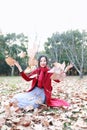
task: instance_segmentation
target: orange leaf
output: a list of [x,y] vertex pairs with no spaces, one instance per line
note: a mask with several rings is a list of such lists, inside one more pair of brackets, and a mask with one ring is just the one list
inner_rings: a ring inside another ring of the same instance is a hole
[[33,66],[37,65],[37,60],[36,59],[32,57],[33,58],[29,58],[29,62],[28,63],[30,67]]
[[15,61],[12,57],[7,57],[5,60],[8,65],[10,66],[14,66],[15,64],[14,65]]

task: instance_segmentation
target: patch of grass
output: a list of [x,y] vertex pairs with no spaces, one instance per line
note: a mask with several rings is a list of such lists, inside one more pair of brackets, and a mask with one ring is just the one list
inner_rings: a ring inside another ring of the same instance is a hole
[[0,93],[4,95],[8,95],[17,90],[19,86],[20,82],[21,84],[21,79],[23,79],[19,76],[4,76],[2,77],[1,75],[0,80]]

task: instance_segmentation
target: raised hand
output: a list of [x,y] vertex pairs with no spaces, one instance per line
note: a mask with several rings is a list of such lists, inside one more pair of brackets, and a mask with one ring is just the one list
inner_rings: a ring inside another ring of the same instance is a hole
[[73,67],[73,64],[71,63],[67,66],[66,67],[64,71],[65,73]]
[[20,65],[16,60],[14,63],[14,64],[18,69],[21,73],[23,71]]

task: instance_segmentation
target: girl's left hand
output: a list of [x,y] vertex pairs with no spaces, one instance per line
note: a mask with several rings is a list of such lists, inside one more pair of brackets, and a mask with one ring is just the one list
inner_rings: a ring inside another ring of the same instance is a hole
[[65,73],[73,67],[73,64],[71,62],[65,69],[64,71]]

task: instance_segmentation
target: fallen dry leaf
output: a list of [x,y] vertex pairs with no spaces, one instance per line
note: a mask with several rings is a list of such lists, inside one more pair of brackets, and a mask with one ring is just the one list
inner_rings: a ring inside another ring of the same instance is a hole
[[[31,82],[26,82],[20,77],[14,77],[16,78],[8,77],[4,77],[6,78],[0,77],[0,100],[1,104],[0,111],[0,128],[1,130],[5,129],[10,130],[17,130],[15,129],[24,130],[37,130],[41,129],[46,130],[69,130],[69,129],[74,130],[86,130],[87,128],[87,103],[86,99],[87,93],[87,76],[84,76],[83,79],[81,79],[77,76],[66,76],[66,78],[62,81],[58,83],[57,83],[53,81],[52,82],[53,89],[52,94],[53,97],[57,97],[61,99],[63,99],[70,103],[70,108],[58,107],[55,108],[49,107],[45,104],[41,104],[41,106],[37,109],[34,110],[32,106],[30,107],[26,107],[26,109],[21,109],[16,111],[17,105],[17,103],[9,105],[9,98],[11,98],[17,93],[22,92],[30,86],[31,86]],[[5,116],[5,111],[7,111],[8,114],[9,112],[9,108],[10,106],[10,114],[9,116]],[[6,109],[4,107],[5,101],[7,101],[7,104]],[[39,102],[37,101],[37,103],[41,103]],[[14,88],[15,85],[15,90]]]

